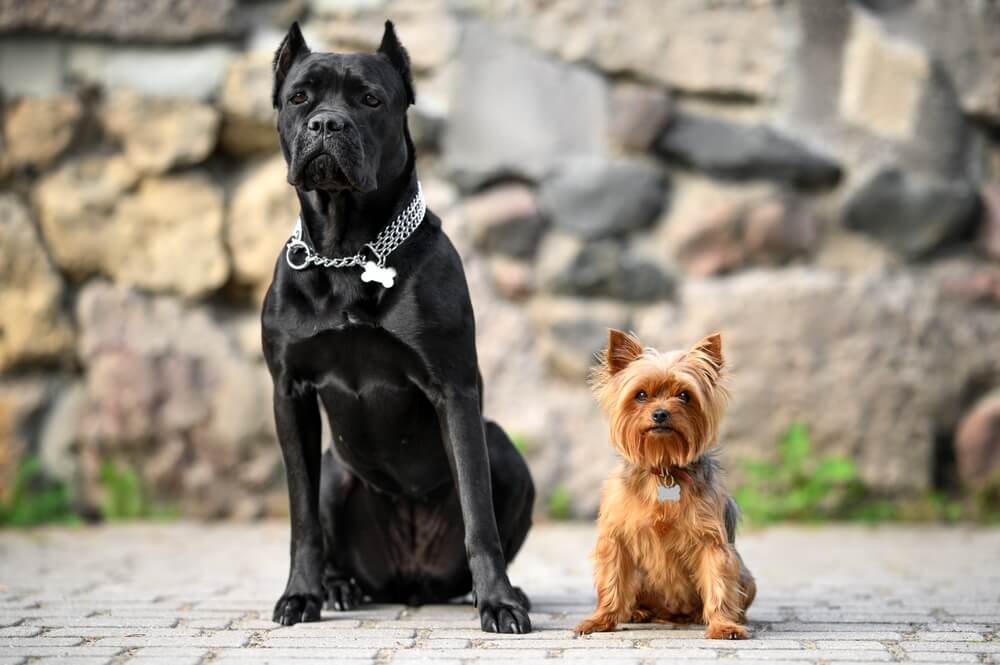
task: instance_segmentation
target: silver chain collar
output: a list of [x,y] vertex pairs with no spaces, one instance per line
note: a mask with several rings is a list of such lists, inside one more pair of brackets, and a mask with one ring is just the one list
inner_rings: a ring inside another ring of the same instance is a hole
[[[418,180],[416,194],[406,209],[377,235],[375,240],[364,245],[374,256],[376,261],[367,261],[361,251],[351,256],[334,258],[326,257],[317,253],[302,239],[303,232],[301,216],[297,221],[294,231],[286,246],[286,262],[293,270],[302,270],[312,265],[327,268],[341,269],[357,266],[365,266],[365,272],[362,276],[363,281],[377,281],[387,288],[392,286],[395,270],[385,267],[386,258],[407,239],[423,221],[426,209],[421,186]],[[303,255],[297,263],[292,256],[299,253]]]

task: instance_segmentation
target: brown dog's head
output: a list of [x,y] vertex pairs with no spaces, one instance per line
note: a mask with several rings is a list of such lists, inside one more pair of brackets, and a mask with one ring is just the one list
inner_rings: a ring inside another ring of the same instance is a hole
[[709,335],[690,349],[662,353],[650,348],[645,349],[634,335],[611,328],[607,349],[599,355],[599,365],[592,370],[591,383],[595,395],[609,419],[612,443],[631,464],[655,467],[686,466],[703,454],[715,441],[728,397],[723,381],[723,359],[720,334]]

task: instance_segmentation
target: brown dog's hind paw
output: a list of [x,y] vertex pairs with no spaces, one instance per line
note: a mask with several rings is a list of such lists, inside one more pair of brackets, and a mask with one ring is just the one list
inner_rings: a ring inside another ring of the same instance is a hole
[[749,638],[749,633],[745,627],[734,623],[710,623],[706,630],[705,635],[707,639],[721,639],[740,640]]
[[573,631],[578,635],[583,635],[595,632],[607,632],[612,631],[616,628],[616,623],[611,617],[603,616],[593,616],[579,623]]

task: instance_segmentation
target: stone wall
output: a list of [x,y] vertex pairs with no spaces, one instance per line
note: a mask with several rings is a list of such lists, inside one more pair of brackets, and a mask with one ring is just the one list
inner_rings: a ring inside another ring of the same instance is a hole
[[575,514],[591,514],[613,455],[583,378],[610,325],[635,330],[650,346],[681,346],[721,329],[732,372],[733,400],[722,439],[729,467],[746,456],[772,456],[778,436],[796,420],[809,426],[818,450],[851,456],[870,485],[891,494],[921,491],[949,479],[953,468],[981,478],[981,460],[997,460],[997,399],[990,391],[1000,386],[1000,4],[994,0],[721,0],[596,2],[513,0],[148,1],[141,16],[129,1],[0,1],[0,483],[7,487],[19,459],[38,454],[49,474],[73,484],[82,505],[99,501],[97,477],[106,459],[137,467],[151,493],[193,515],[251,517],[285,511],[282,472],[270,414],[270,384],[260,354],[258,306],[297,211],[272,128],[270,56],[291,20],[300,19],[313,49],[374,49],[390,16],[414,61],[418,102],[410,114],[424,189],[466,262],[476,312],[487,412],[524,441],[543,505],[556,486],[569,490]]

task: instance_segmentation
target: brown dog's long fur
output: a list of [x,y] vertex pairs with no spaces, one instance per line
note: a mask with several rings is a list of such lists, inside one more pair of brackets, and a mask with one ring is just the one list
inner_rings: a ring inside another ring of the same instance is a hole
[[[637,337],[611,329],[608,345],[592,375],[593,392],[609,419],[612,443],[624,458],[623,464],[605,483],[598,521],[598,539],[594,554],[598,606],[592,615],[577,626],[576,633],[613,630],[620,622],[706,623],[708,638],[746,639],[746,612],[756,593],[755,581],[733,545],[738,509],[718,480],[717,464],[709,449],[715,441],[728,396],[724,384],[721,336],[715,333],[688,350],[663,353],[643,348]],[[682,487],[678,502],[658,502],[659,473],[670,473]],[[656,410],[668,411],[667,429],[656,429],[652,414]]]

